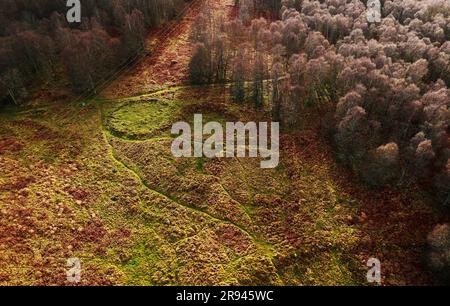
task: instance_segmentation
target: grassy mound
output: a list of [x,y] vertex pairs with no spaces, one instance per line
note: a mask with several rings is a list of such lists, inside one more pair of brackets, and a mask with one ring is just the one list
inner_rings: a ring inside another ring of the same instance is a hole
[[114,135],[122,138],[134,140],[139,139],[146,139],[158,136],[168,131],[180,112],[180,104],[175,101],[172,101],[160,99],[151,99],[147,101],[134,101],[125,103],[109,115],[107,122],[110,132]]

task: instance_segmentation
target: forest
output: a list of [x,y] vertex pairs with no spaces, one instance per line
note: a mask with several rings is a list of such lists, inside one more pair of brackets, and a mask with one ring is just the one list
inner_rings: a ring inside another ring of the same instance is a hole
[[5,0],[0,5],[0,72],[0,96],[9,98],[19,103],[26,98],[29,90],[32,86],[38,86],[44,82],[59,83],[63,77],[75,92],[92,91],[100,81],[109,76],[114,69],[135,57],[137,53],[145,52],[145,43],[146,31],[161,24],[177,15],[183,8],[185,0],[121,1],[103,1],[89,0],[82,3],[82,23],[68,23],[66,16],[67,8],[65,0]]
[[[0,284],[65,284],[65,277],[53,275],[68,256],[84,257],[89,273],[83,284],[194,285],[365,285],[365,262],[371,257],[380,258],[384,266],[383,285],[417,285],[448,284],[450,276],[450,2],[446,0],[381,0],[381,20],[369,20],[367,1],[353,0],[83,0],[82,23],[66,22],[66,0],[3,0],[0,4],[0,114],[0,160],[0,210],[5,217],[0,223],[0,254],[7,272],[0,273]],[[170,153],[170,126],[180,120],[192,122],[198,112],[211,121],[263,121],[281,123],[281,163],[273,170],[258,169],[257,163],[247,159],[174,158]],[[19,261],[26,271],[37,266],[40,273],[27,283],[22,272],[16,274],[10,266]],[[39,95],[42,88],[64,90],[64,98]],[[49,246],[53,238],[59,246]],[[57,183],[48,185],[49,176]],[[46,202],[42,208],[32,205]],[[16,255],[25,248],[25,255]]]

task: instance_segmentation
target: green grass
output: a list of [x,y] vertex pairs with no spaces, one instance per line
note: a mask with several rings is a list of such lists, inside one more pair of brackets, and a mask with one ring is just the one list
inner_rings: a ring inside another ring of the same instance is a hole
[[108,125],[112,134],[129,139],[145,139],[155,137],[167,131],[171,127],[173,120],[179,116],[180,110],[180,101],[171,101],[160,99],[162,100],[154,100],[147,102],[127,102],[116,110],[112,112],[108,119]]
[[[343,285],[364,284],[364,264],[356,251],[362,233],[358,227],[345,222],[347,216],[356,214],[361,204],[354,195],[345,191],[334,181],[329,161],[309,159],[294,150],[286,150],[279,167],[272,170],[261,170],[258,159],[217,159],[195,158],[175,159],[170,152],[170,126],[181,118],[192,123],[194,112],[204,113],[204,122],[248,121],[261,115],[248,110],[240,112],[236,104],[230,104],[220,88],[210,89],[204,96],[198,94],[199,88],[178,88],[172,101],[155,94],[144,102],[139,99],[96,102],[80,109],[73,105],[51,111],[52,116],[32,112],[10,113],[0,121],[0,134],[26,144],[22,150],[1,155],[0,186],[32,176],[36,179],[22,190],[0,191],[0,208],[12,216],[24,214],[27,218],[16,219],[26,231],[18,233],[7,247],[0,249],[3,267],[0,273],[0,284],[64,284],[61,268],[68,256],[82,258],[84,268],[83,284],[154,285],[283,285]],[[6,232],[20,228],[8,218],[0,218],[0,230]],[[385,253],[397,249],[387,240],[376,249]],[[212,101],[223,101],[223,113],[215,111],[217,104],[209,105]],[[82,116],[68,119],[65,114],[83,112]],[[1,272],[10,271],[19,263],[22,273]],[[41,265],[34,255],[39,253],[47,263]],[[33,254],[22,253],[23,245],[33,250]],[[398,275],[398,279],[407,279],[409,275]]]

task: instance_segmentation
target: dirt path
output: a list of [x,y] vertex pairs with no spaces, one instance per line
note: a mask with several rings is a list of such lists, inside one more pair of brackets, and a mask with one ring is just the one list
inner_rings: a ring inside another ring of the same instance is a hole
[[[105,89],[101,95],[104,98],[112,98],[132,96],[145,93],[159,89],[163,87],[185,84],[188,76],[188,66],[193,50],[193,45],[189,38],[192,26],[205,3],[209,2],[216,14],[222,14],[225,16],[231,16],[233,9],[234,0],[194,0],[188,9],[184,18],[180,21],[175,21],[163,26],[163,28],[152,31],[148,34],[147,43],[147,49],[152,50],[151,54],[139,62],[130,72],[125,74],[112,83],[109,87]],[[169,33],[164,29],[170,29]]]

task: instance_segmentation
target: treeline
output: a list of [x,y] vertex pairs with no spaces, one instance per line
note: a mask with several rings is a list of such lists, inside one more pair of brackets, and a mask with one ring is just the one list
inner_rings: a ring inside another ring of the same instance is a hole
[[[231,81],[232,97],[237,102],[250,101],[258,108],[271,107],[273,119],[288,127],[296,127],[305,108],[315,107],[329,115],[323,125],[336,146],[338,159],[359,173],[366,182],[375,187],[402,183],[406,177],[413,177],[429,188],[434,188],[443,204],[450,205],[450,152],[449,148],[450,96],[450,5],[445,1],[386,1],[381,24],[368,24],[366,5],[361,1],[332,0],[322,1],[306,1],[281,1],[280,20],[271,22],[263,18],[253,19],[247,26],[242,15],[227,24],[220,18],[212,21],[207,9],[199,19],[193,33],[193,39],[198,43],[191,62],[191,80],[195,83],[203,83]],[[245,1],[241,1],[241,6],[247,6]]]
[[165,22],[178,14],[186,4],[186,0],[82,0],[82,23],[68,23],[66,19],[66,0],[2,0],[0,4],[0,99],[8,97],[18,104],[27,96],[28,87],[42,80],[68,78],[75,92],[82,92],[93,89],[96,83],[110,74],[113,70],[143,50],[146,30]]

